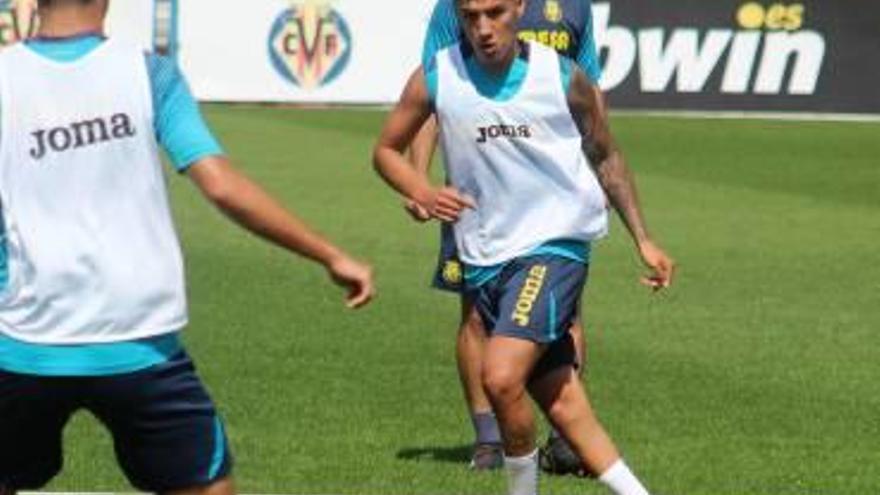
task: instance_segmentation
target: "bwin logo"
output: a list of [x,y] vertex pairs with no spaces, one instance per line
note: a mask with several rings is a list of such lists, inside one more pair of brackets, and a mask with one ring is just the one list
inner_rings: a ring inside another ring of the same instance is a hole
[[[815,31],[802,29],[804,10],[803,4],[782,5],[777,4],[767,9],[757,2],[742,4],[736,16],[742,30],[724,29],[708,29],[700,46],[700,30],[688,27],[674,29],[667,35],[662,28],[640,29],[635,33],[627,27],[610,25],[611,3],[598,3],[593,6],[595,39],[599,50],[608,50],[600,86],[607,91],[617,87],[630,75],[638,54],[641,91],[648,93],[668,92],[673,75],[677,76],[674,91],[685,93],[702,92],[715,68],[724,63],[720,93],[769,95],[782,93],[785,76],[791,66],[786,93],[793,95],[809,95],[815,93],[826,50],[826,42],[823,35]],[[722,61],[726,52],[726,62]]]
[[532,138],[532,132],[528,125],[517,125],[519,126],[501,124],[479,127],[477,129],[479,134],[475,141],[481,144],[487,142],[488,139],[494,139],[502,137],[509,138]]
[[36,160],[40,160],[45,157],[48,151],[59,152],[94,145],[112,140],[121,139],[135,136],[136,132],[128,115],[121,113],[113,115],[108,119],[100,118],[75,122],[65,126],[38,130],[31,133],[34,139],[34,145],[29,152],[30,156]]

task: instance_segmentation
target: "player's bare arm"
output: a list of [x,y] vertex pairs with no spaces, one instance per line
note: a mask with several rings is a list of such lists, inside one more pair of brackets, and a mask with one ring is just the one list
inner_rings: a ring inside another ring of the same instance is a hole
[[[436,116],[432,115],[425,122],[415,136],[409,148],[409,156],[412,164],[416,171],[428,179],[433,156],[436,148],[438,137],[438,130]],[[417,221],[422,222],[432,219],[430,214],[414,200],[406,199],[404,203],[405,210]]]
[[426,177],[429,176],[433,156],[435,152],[438,139],[438,130],[436,116],[432,114],[424,123],[415,136],[410,146],[410,153],[412,164],[415,170]]
[[609,200],[623,221],[637,246],[644,262],[654,272],[651,276],[643,277],[642,282],[656,289],[668,287],[671,283],[675,265],[662,249],[653,241],[648,231],[641,210],[637,191],[633,175],[627,166],[621,151],[617,146],[610,131],[605,107],[601,99],[601,92],[597,91],[580,69],[574,67],[568,98],[572,115],[582,134],[582,149],[595,171],[599,181]]
[[387,183],[405,197],[414,201],[432,217],[445,222],[455,222],[463,208],[474,207],[473,202],[451,187],[438,188],[431,185],[426,175],[417,171],[405,158],[404,152],[433,111],[429,98],[423,71],[420,66],[411,75],[400,99],[389,115],[374,149],[374,165],[377,171]]
[[260,187],[234,168],[224,156],[210,156],[199,160],[188,169],[188,174],[205,196],[231,219],[257,235],[291,251],[322,264],[336,283],[349,289],[346,305],[353,308],[362,306],[370,301],[374,293],[371,268],[355,260],[309,227],[304,222],[288,211]]

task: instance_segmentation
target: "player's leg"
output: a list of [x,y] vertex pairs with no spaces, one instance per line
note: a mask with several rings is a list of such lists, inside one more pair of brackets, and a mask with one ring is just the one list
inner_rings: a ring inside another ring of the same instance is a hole
[[182,351],[167,361],[138,372],[95,379],[88,393],[91,399],[87,406],[112,432],[118,463],[133,486],[142,491],[160,493],[204,493],[212,495],[229,495],[234,492],[231,475],[232,459],[223,425],[212,401],[198,377],[188,355]]
[[[540,466],[546,473],[563,475],[570,474],[581,476],[586,475],[579,457],[556,429],[551,426],[547,440],[540,450]],[[583,326],[580,317],[576,317],[569,330],[576,354],[576,364],[578,372],[582,377],[586,372],[586,340]]]
[[552,423],[565,438],[572,438],[570,444],[591,475],[601,474],[619,458],[617,450],[596,417],[588,401],[575,371],[569,367],[561,367],[533,381],[530,385],[530,393]]
[[499,421],[505,448],[505,466],[510,479],[510,494],[534,494],[537,489],[538,460],[535,445],[534,415],[526,386],[536,373],[543,373],[545,351],[559,342],[565,342],[568,350],[566,365],[573,366],[574,354],[571,338],[567,331],[574,311],[565,311],[566,305],[559,305],[559,296],[576,289],[567,286],[582,284],[584,265],[557,256],[533,256],[513,260],[506,265],[497,276],[480,287],[477,302],[478,309],[485,324],[492,329],[484,360],[483,383]]
[[484,350],[487,338],[485,328],[471,297],[463,292],[462,266],[459,260],[451,226],[447,224],[441,224],[441,247],[432,285],[436,289],[459,294],[461,302],[460,323],[456,338],[456,360],[463,393],[474,430],[474,448],[470,465],[474,469],[480,470],[500,468],[503,464],[503,455],[500,445],[501,441],[496,419],[482,385],[481,374]]
[[0,442],[0,492],[11,493],[27,489],[35,490],[44,487],[62,468],[62,430],[77,406],[76,385],[72,379],[40,377],[0,371]]
[[[574,368],[576,348],[572,343],[571,333],[566,333],[567,339],[560,339],[549,345],[533,373],[529,387],[530,393],[556,428],[574,450],[587,470],[595,474],[619,495],[647,495],[647,491],[629,470],[620,458],[619,453],[595,415],[579,377]],[[588,271],[586,265],[562,261],[548,262],[548,271],[554,275],[550,281],[558,320],[567,323],[566,330],[579,314],[580,302]]]
[[475,438],[475,446],[471,461],[471,467],[478,470],[496,469],[503,467],[503,456],[501,446],[501,438],[496,418],[482,383],[483,358],[487,340],[486,332],[481,319],[471,299],[463,295],[461,299],[461,322],[457,337],[456,354],[459,377],[474,430]]
[[493,335],[489,340],[486,350],[483,372],[483,383],[497,417],[504,443],[505,465],[509,479],[509,494],[514,495],[533,495],[537,493],[538,464],[535,443],[535,424],[532,404],[527,391],[527,385],[531,371],[543,352],[543,346],[538,343],[518,337],[503,335]]
[[618,495],[648,495],[647,491],[622,460],[616,447],[594,413],[578,374],[571,367],[559,367],[553,371],[535,379],[530,385],[530,393],[554,425],[573,448],[589,472],[597,477]]
[[503,335],[496,335],[490,338],[486,350],[485,365],[483,372],[483,382],[499,421],[499,425],[502,430],[505,454],[509,456],[521,456],[534,451],[535,432],[534,416],[527,388],[528,378],[532,368],[540,357],[543,349],[541,345],[525,339]]

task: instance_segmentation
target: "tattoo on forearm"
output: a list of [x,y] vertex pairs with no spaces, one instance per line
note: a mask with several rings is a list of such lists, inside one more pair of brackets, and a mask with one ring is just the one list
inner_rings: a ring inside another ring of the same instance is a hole
[[617,211],[635,239],[640,240],[647,237],[647,232],[641,212],[637,191],[632,175],[626,166],[618,152],[613,152],[596,165],[598,178],[611,203]]
[[582,140],[582,149],[585,155],[593,166],[596,168],[604,161],[607,156],[607,152],[605,152],[591,136],[585,136]]

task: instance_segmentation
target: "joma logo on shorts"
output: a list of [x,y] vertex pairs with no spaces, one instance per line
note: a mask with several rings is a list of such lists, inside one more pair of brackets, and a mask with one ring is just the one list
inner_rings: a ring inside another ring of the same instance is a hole
[[495,125],[479,127],[477,128],[479,135],[476,139],[476,143],[485,143],[488,139],[505,138],[532,138],[532,132],[528,125],[517,125],[519,126],[499,124],[501,125]]
[[542,288],[546,275],[547,269],[546,265],[535,265],[529,271],[528,276],[519,294],[513,314],[511,316],[512,320],[518,325],[524,327],[529,324],[531,312]]
[[75,122],[68,125],[49,129],[41,129],[31,133],[34,139],[33,146],[30,150],[30,156],[37,160],[43,159],[50,150],[54,152],[62,152],[109,141],[135,136],[136,132],[128,115],[121,113],[117,113],[108,118],[97,118]]

